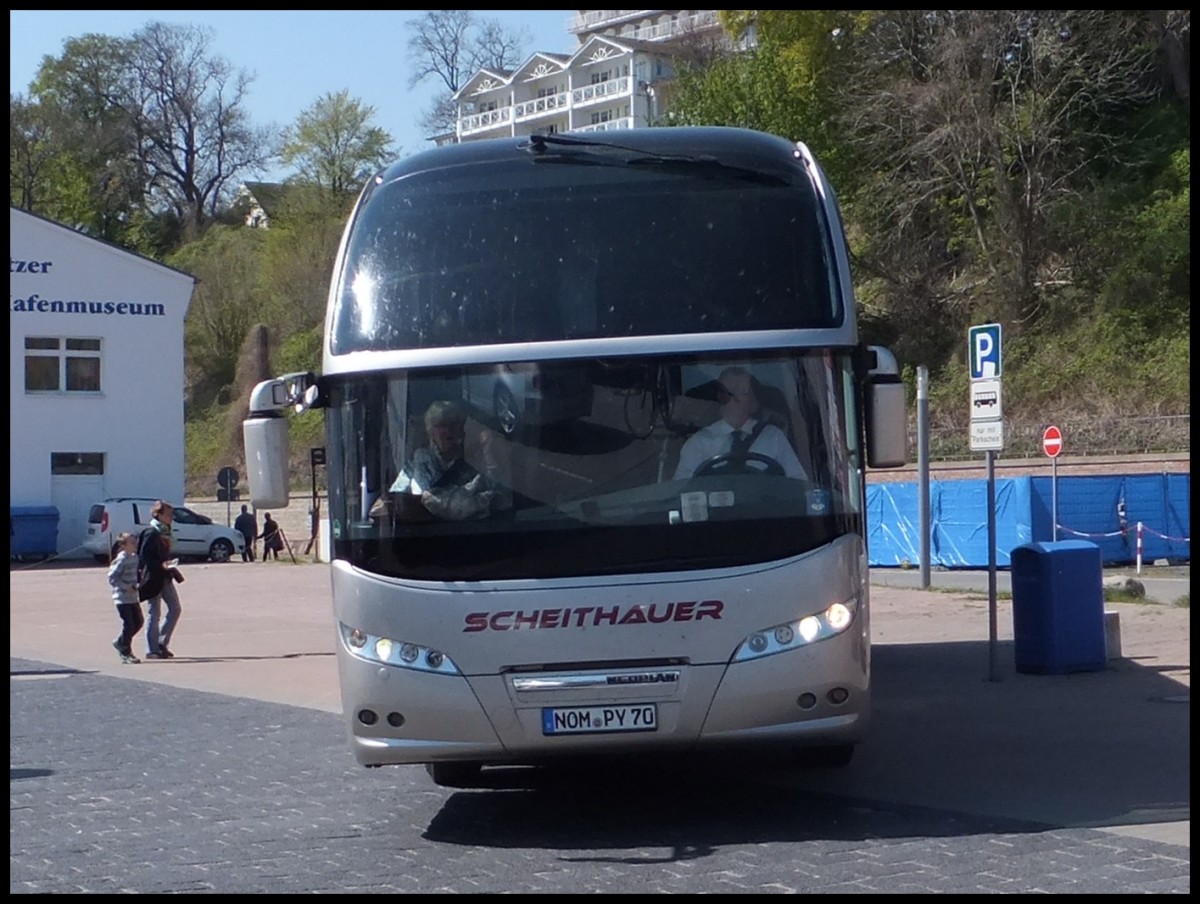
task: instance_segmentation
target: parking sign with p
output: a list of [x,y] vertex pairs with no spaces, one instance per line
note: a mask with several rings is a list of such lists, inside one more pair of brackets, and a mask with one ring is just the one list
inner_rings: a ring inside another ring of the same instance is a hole
[[975,380],[997,378],[1001,376],[1001,324],[986,324],[969,328],[968,342],[970,365],[970,379]]

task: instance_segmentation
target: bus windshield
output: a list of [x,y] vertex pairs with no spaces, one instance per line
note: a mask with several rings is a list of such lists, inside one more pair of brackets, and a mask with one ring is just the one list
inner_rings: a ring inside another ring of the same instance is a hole
[[648,163],[659,158],[589,158],[512,158],[419,171],[369,188],[356,214],[332,298],[330,350],[334,357],[364,351],[413,350],[544,341],[837,327],[846,315],[831,253],[833,231],[808,173],[790,158],[757,178],[743,167]]
[[422,580],[532,579],[684,571],[780,560],[816,549],[846,533],[862,533],[860,428],[855,419],[855,381],[850,348],[549,360],[389,371],[330,377],[327,415],[330,480],[330,522],[336,557],[375,574]]

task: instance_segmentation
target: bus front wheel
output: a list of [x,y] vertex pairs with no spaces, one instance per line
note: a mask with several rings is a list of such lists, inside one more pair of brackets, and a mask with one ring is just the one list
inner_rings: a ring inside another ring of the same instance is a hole
[[477,782],[481,774],[482,764],[473,762],[438,762],[426,764],[426,770],[435,784],[443,787],[466,788],[473,787]]

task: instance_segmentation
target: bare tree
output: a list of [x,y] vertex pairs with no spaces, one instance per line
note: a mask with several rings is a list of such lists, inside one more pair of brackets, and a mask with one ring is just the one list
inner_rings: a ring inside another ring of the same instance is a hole
[[130,63],[133,80],[129,101],[136,114],[139,153],[153,199],[171,209],[183,223],[197,229],[216,214],[245,175],[261,171],[276,152],[269,130],[252,128],[243,104],[251,76],[232,67],[225,59],[208,54],[213,32],[201,27],[151,23],[133,36],[134,50]]
[[1161,52],[1164,58],[1164,66],[1175,94],[1179,97],[1185,112],[1190,121],[1190,10],[1147,10],[1146,15],[1159,32]]
[[[1155,92],[1153,45],[1145,40],[1145,21],[1126,12],[1093,10],[989,10],[985,11],[903,11],[883,14],[846,49],[850,62],[845,109],[854,115],[845,125],[876,182],[869,189],[880,222],[872,234],[890,237],[873,248],[875,270],[920,285],[947,304],[978,302],[981,297],[995,304],[991,314],[1022,323],[1038,311],[1044,285],[1061,279],[1052,212],[1082,188],[1089,168],[1118,162],[1129,137],[1116,128],[1119,112],[1142,103]],[[901,277],[929,236],[962,234],[961,222],[974,239],[969,246],[948,247],[943,239],[930,252],[941,263],[940,288],[929,288],[930,271]],[[957,279],[968,260],[991,274],[986,287]]]
[[493,19],[477,20],[469,10],[428,10],[421,16],[404,23],[410,34],[408,41],[408,57],[414,68],[407,84],[412,88],[432,78],[442,84],[430,106],[420,115],[419,124],[428,135],[438,135],[453,131],[458,112],[452,98],[471,76],[483,68],[503,72],[518,64],[528,39],[528,29],[509,30]]

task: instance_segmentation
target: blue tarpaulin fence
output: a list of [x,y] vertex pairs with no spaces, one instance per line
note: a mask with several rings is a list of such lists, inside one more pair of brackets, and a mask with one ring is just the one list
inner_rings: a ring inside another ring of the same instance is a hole
[[[1057,477],[1058,540],[1085,539],[1098,545],[1105,565],[1124,565],[1137,559],[1137,523],[1142,522],[1142,560],[1190,560],[1190,474]],[[987,479],[931,482],[930,487],[930,564],[953,568],[976,568],[988,566]],[[869,484],[867,491],[869,561],[872,566],[918,565],[920,561],[920,527],[917,483]],[[1009,568],[1011,550],[1026,543],[1054,541],[1052,522],[1053,478],[1041,476],[995,479],[996,566]]]

